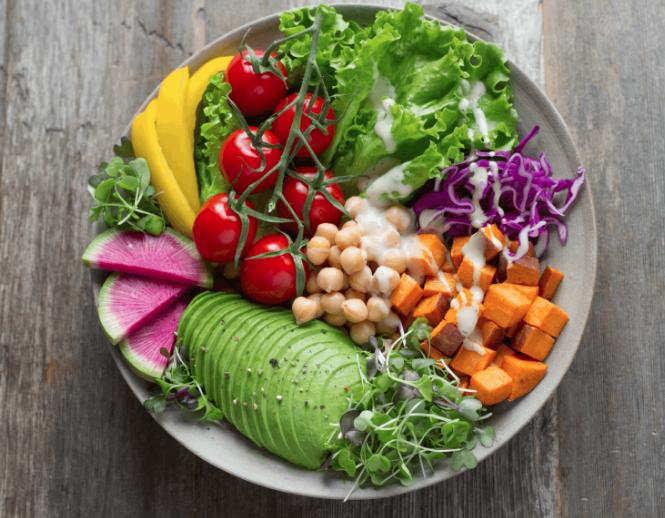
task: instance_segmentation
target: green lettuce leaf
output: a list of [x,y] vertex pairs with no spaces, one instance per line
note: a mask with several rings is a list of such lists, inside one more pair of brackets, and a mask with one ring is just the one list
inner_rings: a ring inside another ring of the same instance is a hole
[[[516,127],[518,115],[512,106],[512,92],[508,84],[510,72],[506,65],[507,58],[498,46],[481,42],[469,43],[463,30],[426,19],[420,6],[407,3],[403,11],[380,11],[373,25],[354,36],[354,59],[337,71],[336,98],[333,106],[338,114],[345,113],[336,128],[332,145],[321,157],[336,175],[361,175],[384,159],[393,159],[399,163],[410,162],[398,173],[403,175],[402,183],[413,187],[407,196],[401,188],[399,201],[405,201],[430,178],[438,177],[442,168],[459,161],[474,148],[499,150],[510,149],[517,143]],[[389,133],[382,138],[375,130],[375,126],[384,116],[393,118]],[[395,100],[393,105],[380,103],[386,96]],[[347,185],[347,194],[353,193],[353,185]]]
[[224,81],[224,73],[220,72],[211,76],[209,85],[204,93],[202,101],[203,107],[200,128],[200,133],[195,142],[195,159],[201,204],[216,194],[227,191],[228,185],[220,173],[218,161],[220,149],[225,139],[234,131],[240,128],[236,117],[228,103],[228,96],[231,91],[231,86]]

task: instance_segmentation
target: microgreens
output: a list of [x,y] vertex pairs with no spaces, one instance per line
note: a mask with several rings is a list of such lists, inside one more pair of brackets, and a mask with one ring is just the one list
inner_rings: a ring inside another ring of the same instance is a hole
[[163,376],[154,380],[158,386],[157,391],[158,393],[144,402],[144,406],[147,410],[158,414],[164,411],[167,406],[175,402],[181,407],[191,411],[206,410],[200,419],[205,420],[221,420],[223,416],[222,411],[209,400],[191,371],[188,362],[183,360],[186,355],[185,346],[180,347],[180,342],[177,342],[169,363]]
[[322,468],[345,472],[346,477],[356,480],[347,498],[355,489],[369,479],[376,485],[381,486],[394,479],[406,486],[415,485],[418,476],[426,477],[434,468],[434,463],[450,456],[452,469],[474,468],[478,461],[472,452],[478,438],[484,446],[490,447],[495,436],[494,428],[478,426],[482,421],[482,403],[470,396],[463,396],[459,389],[459,380],[450,376],[446,366],[423,355],[418,344],[418,351],[404,348],[411,342],[429,340],[432,328],[419,318],[398,341],[384,349],[385,343],[382,339],[373,337],[362,347],[367,363],[367,378],[370,386],[359,401],[349,400],[349,411],[344,414],[329,436],[328,443],[334,444],[336,438],[342,438],[344,444],[327,459]]
[[[147,162],[141,158],[133,160],[126,164],[119,156],[112,159],[110,163],[101,163],[100,168],[100,173],[89,178],[88,189],[93,198],[98,204],[90,209],[89,223],[94,223],[101,216],[109,227],[132,229],[156,235],[160,235],[166,224],[166,220],[160,207],[156,200],[158,195],[154,186],[150,184],[150,173]],[[124,143],[114,148],[119,155],[127,156],[134,151]]]

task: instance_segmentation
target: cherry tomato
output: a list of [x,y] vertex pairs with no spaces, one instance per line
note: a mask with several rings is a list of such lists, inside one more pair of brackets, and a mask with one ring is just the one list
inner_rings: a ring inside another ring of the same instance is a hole
[[[286,236],[279,234],[266,236],[260,239],[252,246],[243,262],[240,276],[241,288],[247,296],[257,302],[265,304],[278,304],[286,301],[296,296],[296,267],[292,256],[288,252],[275,257],[256,259],[249,258],[268,252],[281,250],[290,246]],[[306,262],[303,263],[307,277],[309,273],[309,268]]]
[[[240,176],[234,185],[234,190],[238,193],[243,193],[250,185],[258,180],[278,163],[282,156],[283,150],[276,148],[262,148],[265,158],[265,166],[260,172],[255,172],[250,169],[257,170],[261,164],[260,154],[252,145],[250,138],[241,128],[227,137],[220,150],[219,159],[219,166],[221,174],[230,186],[238,175]],[[254,190],[254,194],[274,186],[278,176],[278,171],[276,171],[260,183]],[[279,144],[278,140],[271,131],[266,131],[262,137],[263,142],[271,144]],[[259,129],[256,127],[250,127],[250,131],[254,133]]]
[[[280,101],[286,96],[287,88],[283,80],[271,71],[258,74],[254,73],[251,64],[242,58],[240,54],[236,54],[227,67],[225,74],[225,80],[233,87],[229,97],[238,107],[244,116],[249,117],[264,114],[271,112]],[[254,50],[259,61],[264,56],[265,52],[260,50]],[[287,76],[286,70],[283,64],[279,63],[279,68],[283,75]],[[249,56],[248,51],[243,51],[243,56]],[[270,55],[276,57],[274,53]]]
[[[202,206],[195,220],[193,227],[193,238],[197,249],[203,258],[211,262],[220,263],[226,263],[234,260],[241,233],[241,220],[237,213],[230,209],[228,205],[228,196],[225,192],[209,198]],[[250,248],[256,235],[257,227],[256,217],[249,216],[249,232],[241,256],[245,255]],[[246,206],[254,210],[252,203],[246,200]]]
[[[311,230],[314,234],[320,223],[331,223],[337,225],[341,219],[342,213],[339,209],[335,208],[322,193],[316,192],[309,213],[309,222]],[[287,176],[284,181],[282,192],[289,205],[293,208],[299,219],[303,222],[303,212],[306,199],[310,187],[300,180]],[[335,183],[324,187],[340,204],[344,206],[345,200],[339,185]],[[318,172],[316,167],[305,166],[296,169],[295,172],[309,178],[313,178]],[[279,217],[293,219],[292,215],[288,208],[283,202],[279,201],[277,207]],[[295,222],[280,224],[284,229],[293,233],[297,233],[298,228]],[[333,174],[329,171],[325,171],[325,179],[334,178]]]
[[[285,146],[295,117],[295,106],[279,116],[274,122],[271,129],[278,139],[282,146]],[[335,125],[327,127],[327,135],[324,135],[322,131],[318,129],[313,129],[307,138],[307,141],[316,155],[323,153],[330,145],[334,137]],[[300,129],[304,133],[311,124],[311,118],[305,114],[310,114],[309,105],[312,97],[312,93],[307,93],[302,117],[300,123]],[[291,94],[280,102],[275,108],[274,113],[277,113],[296,98],[298,94]],[[325,101],[322,97],[317,97],[312,108],[312,113],[316,114],[320,114]],[[306,147],[302,146],[295,156],[302,157],[309,157],[310,154]],[[330,106],[326,116],[326,120],[334,120],[336,115]]]

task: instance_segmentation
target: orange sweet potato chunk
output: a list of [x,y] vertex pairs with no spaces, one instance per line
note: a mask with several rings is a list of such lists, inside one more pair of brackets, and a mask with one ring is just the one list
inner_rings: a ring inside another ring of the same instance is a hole
[[[473,296],[471,292],[466,289],[462,289],[464,290],[455,297],[458,302],[460,308],[472,305],[477,308],[478,314],[478,319],[482,316],[484,312],[484,307],[483,303],[472,302],[473,300]],[[454,309],[451,307],[446,313],[444,317],[446,320],[457,325],[457,316],[458,310]]]
[[532,303],[535,301],[538,296],[539,290],[537,286],[529,286],[507,283],[504,284],[508,284],[523,295]]
[[490,349],[483,347],[484,351],[483,355],[462,346],[457,353],[451,362],[451,366],[458,371],[469,376],[472,376],[490,366],[496,355],[496,352]]
[[508,328],[521,321],[531,305],[530,301],[518,291],[508,284],[494,284],[489,287],[484,302],[484,316],[504,328]]
[[525,323],[522,323],[511,344],[514,349],[534,359],[542,361],[546,358],[554,343],[554,338],[537,328]]
[[427,319],[429,325],[434,327],[439,324],[448,310],[450,305],[451,298],[448,294],[441,292],[430,297],[424,298],[419,302],[414,311],[413,314],[414,319],[421,318]]
[[[519,241],[517,240],[510,240],[508,247],[511,253],[515,254],[517,251],[519,245]],[[529,242],[528,248],[526,256],[536,258],[537,256],[535,252],[535,248],[531,242]]]
[[418,239],[423,246],[423,257],[411,257],[411,268],[421,271],[428,275],[435,275],[446,258],[446,247],[436,235],[432,234],[419,234]]
[[561,331],[568,320],[568,314],[557,306],[542,297],[538,297],[531,306],[525,316],[524,321],[532,326],[536,327],[548,334],[554,337],[558,337]]
[[441,271],[447,273],[454,274],[456,270],[449,256],[446,256],[442,265],[441,266]]
[[511,377],[504,371],[496,366],[489,366],[488,368],[475,374],[471,378],[469,388],[476,391],[474,395],[480,402],[487,406],[496,404],[508,398],[512,392],[514,383]]
[[542,379],[545,375],[547,370],[547,365],[539,361],[532,360],[522,356],[514,355],[506,355],[503,359],[501,367],[513,380],[513,389],[507,400],[512,401],[530,392]]
[[[443,292],[453,297],[456,295],[456,280],[453,274],[440,272],[436,275],[427,277],[427,279],[423,288],[423,297],[425,298]],[[442,280],[442,276],[445,281]]]
[[539,296],[550,301],[554,296],[560,283],[564,277],[563,273],[550,266],[547,266],[541,276],[539,283]]
[[477,327],[480,331],[482,339],[481,345],[496,350],[501,344],[506,335],[507,330],[499,326],[495,323],[483,317],[478,320]]
[[499,367],[501,367],[505,356],[517,356],[517,354],[512,348],[505,344],[501,344],[496,350],[496,356],[494,360],[494,364]]
[[506,270],[506,278],[505,282],[513,284],[520,284],[530,286],[538,286],[540,275],[539,259],[527,256],[526,256],[518,260],[507,265]]
[[408,316],[422,297],[422,289],[418,283],[413,278],[406,274],[402,274],[400,282],[395,290],[391,293],[390,301],[396,310],[403,315]]
[[484,255],[486,260],[489,261],[493,259],[506,245],[506,239],[503,233],[498,228],[496,224],[493,224],[483,227],[480,231],[483,236],[484,247]]
[[440,352],[447,357],[452,357],[457,351],[462,343],[464,338],[459,331],[456,325],[446,320],[442,320],[431,332],[431,344]]
[[[457,271],[457,278],[464,287],[469,288],[474,287],[474,275],[475,267],[473,262],[468,257],[464,257]],[[485,265],[480,271],[479,286],[483,292],[487,291],[493,280],[496,272],[496,267],[489,265]]]
[[454,238],[452,247],[451,252],[451,259],[456,269],[460,266],[464,257],[462,252],[462,248],[469,240],[471,236],[459,236]]

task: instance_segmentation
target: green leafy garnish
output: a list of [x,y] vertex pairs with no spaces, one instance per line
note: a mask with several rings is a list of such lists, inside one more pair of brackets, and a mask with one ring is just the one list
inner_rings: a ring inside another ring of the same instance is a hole
[[144,402],[144,407],[149,411],[159,414],[165,410],[168,405],[176,403],[181,407],[190,411],[204,411],[200,418],[204,420],[220,420],[224,417],[222,411],[209,400],[190,370],[188,362],[183,359],[178,342],[177,342],[169,363],[163,376],[154,380],[158,387],[158,393]]
[[472,451],[478,439],[486,447],[491,447],[495,434],[493,427],[480,425],[485,418],[483,405],[472,396],[465,396],[459,388],[459,381],[446,365],[425,357],[418,346],[418,351],[399,348],[430,339],[431,328],[419,318],[400,339],[385,350],[383,340],[373,337],[362,348],[374,352],[364,352],[370,387],[360,401],[350,400],[349,410],[334,429],[329,439],[330,445],[337,436],[344,438],[344,446],[336,450],[325,464],[331,469],[344,472],[348,478],[355,479],[354,489],[369,479],[376,485],[381,486],[394,479],[406,486],[414,485],[419,477],[426,478],[433,470],[438,461],[449,458],[453,469],[474,468],[478,462]]
[[[88,189],[97,205],[90,209],[89,222],[93,223],[101,217],[110,228],[131,229],[149,233],[156,236],[160,235],[166,224],[166,220],[161,208],[157,202],[157,194],[154,186],[150,185],[150,173],[147,162],[141,158],[133,160],[126,165],[121,157],[115,157],[108,163],[101,163],[100,168],[100,173],[89,178]],[[129,152],[127,148],[115,152]]]

